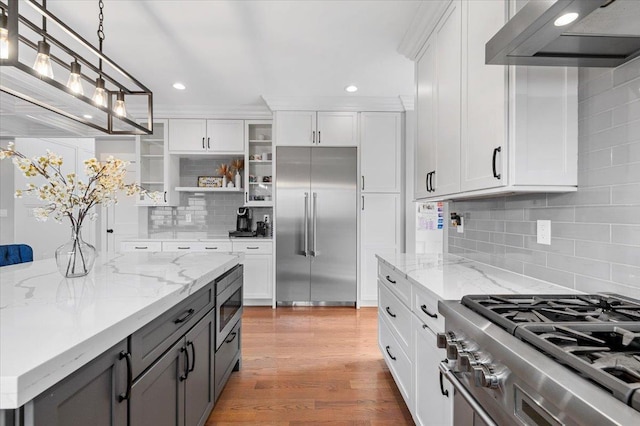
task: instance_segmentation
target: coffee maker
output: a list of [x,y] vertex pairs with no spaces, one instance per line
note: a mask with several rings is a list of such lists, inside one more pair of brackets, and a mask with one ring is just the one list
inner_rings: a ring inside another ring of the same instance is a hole
[[234,231],[230,231],[229,235],[233,237],[248,237],[255,236],[255,234],[252,230],[252,214],[250,209],[246,207],[239,207],[237,211],[236,230]]

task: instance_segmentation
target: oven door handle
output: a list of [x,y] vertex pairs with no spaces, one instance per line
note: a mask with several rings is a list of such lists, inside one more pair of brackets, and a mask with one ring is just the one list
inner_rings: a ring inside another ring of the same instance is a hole
[[487,426],[498,426],[489,415],[474,398],[444,362],[439,363],[439,370],[452,385],[457,393],[458,392],[471,407],[474,412],[484,421]]

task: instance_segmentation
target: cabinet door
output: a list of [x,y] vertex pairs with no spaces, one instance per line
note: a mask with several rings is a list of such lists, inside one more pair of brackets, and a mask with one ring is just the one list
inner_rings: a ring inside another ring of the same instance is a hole
[[316,111],[277,111],[275,118],[275,144],[279,146],[311,146],[316,140]]
[[215,311],[213,310],[185,335],[187,349],[190,356],[190,365],[188,378],[184,381],[185,385],[185,426],[200,426],[204,425],[214,404],[215,393],[214,384],[215,325]]
[[486,65],[484,45],[503,25],[506,20],[506,2],[489,0],[463,2],[463,16],[465,21],[463,39],[463,85],[461,163],[461,190],[466,191],[484,189],[502,186],[508,184],[507,165],[508,151],[507,140],[507,66]]
[[396,194],[363,194],[361,198],[361,242],[361,281],[360,300],[365,301],[376,301],[378,293],[377,288],[377,278],[378,274],[376,254],[397,254],[400,244],[400,232],[401,219],[400,196]]
[[402,137],[402,115],[398,113],[365,112],[360,115],[361,142],[360,146],[361,160],[361,190],[368,192],[401,192],[401,159]]
[[243,286],[244,299],[268,299],[269,306],[273,297],[273,258],[271,254],[255,255],[246,254],[244,264],[244,279]]
[[208,151],[218,153],[235,153],[244,155],[245,148],[244,137],[244,122],[241,120],[207,120],[207,147]]
[[439,371],[438,366],[441,360],[446,357],[445,351],[437,348],[435,333],[413,315],[412,319],[413,339],[414,343],[413,364],[414,388],[413,392],[415,405],[414,410],[414,418],[419,425],[450,425],[452,419],[453,401],[453,390],[447,380],[443,380],[443,389],[448,393],[448,397],[443,395],[440,388]]
[[415,68],[417,92],[416,91],[417,131],[415,148],[414,191],[414,197],[417,199],[429,197],[432,193],[428,191],[430,187],[429,179],[431,172],[435,170],[435,102],[436,96],[435,34],[426,41],[421,55],[416,64]]
[[435,63],[437,70],[437,84],[435,140],[435,156],[436,166],[432,181],[434,190],[433,195],[442,195],[460,192],[460,151],[461,63],[461,2],[457,0],[452,2],[436,28],[435,33],[437,39],[435,53]]
[[185,343],[183,337],[175,344],[146,371],[133,385],[130,403],[130,426],[184,426],[185,387],[181,378],[186,370],[186,360],[184,356]]
[[206,150],[206,141],[207,125],[206,120],[190,119],[173,119],[169,121],[169,150],[173,152],[202,152]]
[[82,368],[49,389],[33,400],[33,407],[34,425],[60,426],[75,425],[112,426],[127,426],[127,400],[119,402],[119,395],[126,393],[127,384],[126,365],[126,360],[120,358],[120,352],[127,352],[127,344],[125,340],[118,344]]
[[321,146],[358,146],[358,137],[357,133],[358,129],[358,114],[354,112],[317,112],[317,132],[316,145]]

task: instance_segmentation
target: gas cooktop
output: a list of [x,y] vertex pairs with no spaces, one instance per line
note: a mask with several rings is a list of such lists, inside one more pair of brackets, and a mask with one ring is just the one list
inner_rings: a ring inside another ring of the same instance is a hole
[[571,368],[581,375],[605,389],[618,399],[640,411],[640,301],[613,294],[588,295],[470,295],[462,298],[462,304],[502,327],[511,334],[528,343],[546,355]]

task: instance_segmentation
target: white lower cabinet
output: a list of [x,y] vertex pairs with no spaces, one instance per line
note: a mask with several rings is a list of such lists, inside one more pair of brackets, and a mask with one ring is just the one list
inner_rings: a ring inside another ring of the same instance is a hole
[[411,412],[417,425],[448,426],[452,424],[453,392],[449,381],[445,380],[441,381],[438,365],[446,356],[445,351],[437,348],[435,331],[426,325],[414,315],[412,315],[413,365],[413,384],[412,389],[414,406]]
[[451,426],[453,417],[453,390],[447,380],[440,380],[439,363],[446,358],[445,351],[436,347],[436,333],[444,331],[443,319],[437,311],[437,297],[422,287],[409,280],[400,273],[387,265],[379,263],[378,289],[379,293],[378,316],[380,350],[405,401],[416,424],[434,426]]
[[274,294],[273,279],[273,250],[271,241],[244,241],[233,240],[233,252],[244,252],[244,270],[243,297],[245,305],[272,305]]

